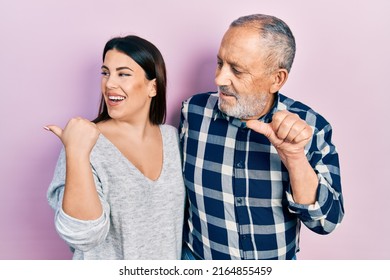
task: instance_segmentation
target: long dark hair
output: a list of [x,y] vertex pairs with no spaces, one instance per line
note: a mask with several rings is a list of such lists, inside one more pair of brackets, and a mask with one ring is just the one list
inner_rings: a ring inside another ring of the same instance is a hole
[[[134,35],[130,35],[125,37],[116,37],[109,40],[104,47],[103,56],[103,62],[106,54],[109,50],[116,50],[125,54],[132,58],[145,72],[147,80],[151,80],[156,79],[156,96],[152,97],[151,105],[150,106],[149,119],[152,124],[158,125],[164,123],[166,118],[166,88],[167,82],[165,62],[160,52],[155,45],[144,39]],[[103,95],[100,102],[98,117],[91,122],[96,123],[107,120],[112,118],[108,115],[108,110]]]

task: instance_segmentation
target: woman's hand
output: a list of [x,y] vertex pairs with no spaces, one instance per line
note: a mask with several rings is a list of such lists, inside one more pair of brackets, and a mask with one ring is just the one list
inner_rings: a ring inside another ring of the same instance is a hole
[[52,132],[59,137],[63,144],[67,153],[75,154],[80,155],[90,154],[99,136],[100,132],[95,124],[86,119],[78,117],[79,118],[72,118],[63,129],[55,125],[49,125],[44,128]]

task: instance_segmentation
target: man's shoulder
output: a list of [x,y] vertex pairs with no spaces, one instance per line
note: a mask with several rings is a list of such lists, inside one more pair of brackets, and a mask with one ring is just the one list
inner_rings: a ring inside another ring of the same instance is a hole
[[[323,127],[329,124],[329,122],[318,112],[308,105],[300,101],[295,100],[282,94],[279,94],[279,99],[280,105],[279,103],[278,109],[284,109],[288,110],[290,112],[298,114],[302,119],[306,120],[310,125],[319,127]],[[285,108],[280,107],[285,106]]]
[[313,113],[316,113],[312,108],[300,101],[295,100],[289,97],[279,93],[279,102],[283,105],[281,106],[286,106],[286,109],[290,111],[313,111]]

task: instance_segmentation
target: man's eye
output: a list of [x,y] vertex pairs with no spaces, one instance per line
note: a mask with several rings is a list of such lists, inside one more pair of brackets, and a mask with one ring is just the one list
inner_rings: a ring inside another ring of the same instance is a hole
[[222,61],[217,61],[217,66],[220,70],[221,69],[223,65]]
[[242,73],[242,72],[233,67],[232,66],[232,70],[234,74],[238,75]]

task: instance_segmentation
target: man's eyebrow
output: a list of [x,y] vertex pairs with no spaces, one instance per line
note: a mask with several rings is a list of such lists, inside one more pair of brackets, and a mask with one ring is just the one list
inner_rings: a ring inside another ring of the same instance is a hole
[[[239,68],[245,68],[237,62],[233,61],[224,61],[232,67]],[[219,56],[218,54],[217,56],[217,60],[219,61],[223,61]]]

